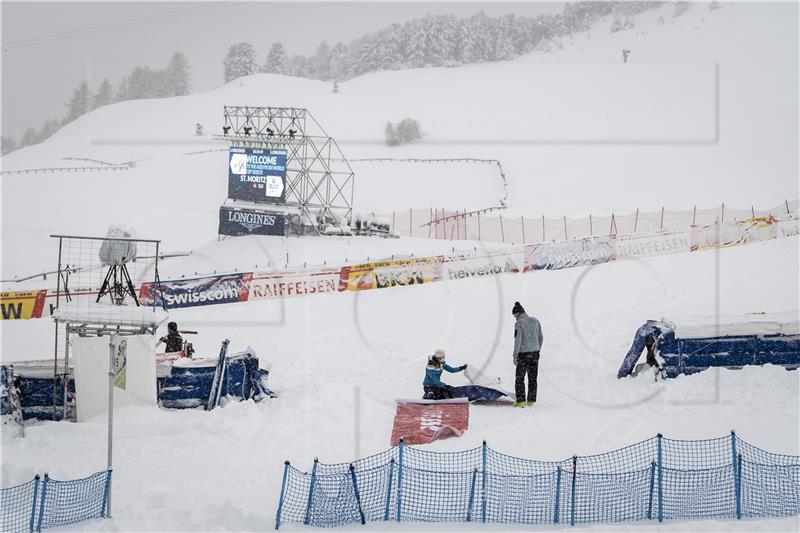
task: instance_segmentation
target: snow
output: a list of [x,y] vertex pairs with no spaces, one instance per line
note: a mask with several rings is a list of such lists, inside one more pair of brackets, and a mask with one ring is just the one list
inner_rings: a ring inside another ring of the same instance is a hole
[[145,328],[157,328],[169,318],[168,312],[160,308],[107,305],[98,304],[91,306],[72,304],[62,304],[52,315],[53,319],[59,322],[69,322],[75,324],[102,324],[114,326],[131,326]]
[[[49,233],[100,234],[113,222],[133,226],[142,238],[161,238],[164,252],[190,251],[191,255],[162,261],[161,279],[207,273],[342,264],[380,258],[499,248],[501,244],[350,237],[287,239],[247,237],[216,241],[217,209],[226,196],[225,152],[207,138],[193,137],[196,121],[211,131],[220,123],[224,103],[307,106],[350,158],[481,158],[501,160],[509,179],[509,200],[517,215],[555,215],[626,209],[691,208],[694,204],[769,207],[798,197],[797,124],[797,46],[797,4],[726,4],[718,11],[694,8],[674,21],[666,7],[641,15],[633,29],[612,34],[597,28],[550,53],[538,52],[511,62],[370,74],[340,84],[340,94],[332,94],[328,83],[262,74],[238,80],[215,91],[172,99],[127,102],[104,107],[64,128],[48,141],[2,158],[3,171],[84,164],[63,157],[85,157],[118,163],[137,161],[130,171],[3,175],[2,278],[55,269],[56,250]],[[387,448],[397,399],[420,395],[427,353],[444,346],[453,364],[468,363],[503,388],[513,388],[511,305],[518,300],[542,323],[545,339],[540,363],[539,400],[533,409],[471,405],[470,428],[461,438],[432,443],[429,450],[456,450],[479,446],[483,439],[500,452],[545,460],[608,451],[661,433],[681,439],[720,437],[735,428],[741,438],[775,453],[800,454],[800,373],[773,366],[711,370],[658,383],[644,376],[618,381],[614,375],[637,327],[650,318],[793,312],[800,311],[800,239],[796,236],[724,249],[639,258],[588,267],[447,281],[426,285],[171,310],[170,319],[200,332],[192,341],[199,356],[217,354],[222,339],[231,338],[231,352],[252,346],[270,372],[270,385],[279,398],[260,402],[229,403],[211,412],[122,407],[115,415],[114,519],[74,526],[84,530],[147,531],[262,530],[273,526],[284,459],[305,470],[316,456],[325,462],[347,461]],[[356,208],[364,213],[432,206],[455,209],[496,202],[503,189],[492,165],[363,164],[364,188],[356,175]],[[40,423],[29,426],[24,441],[2,430],[2,486],[29,480],[36,471],[66,480],[105,468],[105,423]],[[32,320],[0,323],[2,361],[52,358],[52,321]],[[798,530],[797,519],[597,525],[592,530]],[[392,148],[382,145],[383,124],[409,116],[419,119],[427,135],[421,144]],[[708,111],[719,72],[719,130]],[[367,529],[430,530],[421,524],[368,524]],[[54,285],[52,277],[5,286],[3,290]],[[507,526],[458,525],[452,529],[510,530]],[[617,65],[622,47],[632,48],[632,64]],[[452,385],[467,384],[462,374],[444,377]],[[666,12],[664,26],[646,23]]]

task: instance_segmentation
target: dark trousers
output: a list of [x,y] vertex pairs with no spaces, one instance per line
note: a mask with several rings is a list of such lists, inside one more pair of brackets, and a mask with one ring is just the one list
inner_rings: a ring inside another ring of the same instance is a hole
[[450,386],[446,385],[445,387],[424,387],[424,394],[423,399],[440,400],[453,398],[453,394]]
[[515,386],[516,398],[518,402],[522,402],[526,401],[525,388],[525,379],[526,373],[528,378],[527,402],[535,402],[537,397],[537,384],[539,357],[539,352],[518,353],[518,361],[516,367],[516,377]]

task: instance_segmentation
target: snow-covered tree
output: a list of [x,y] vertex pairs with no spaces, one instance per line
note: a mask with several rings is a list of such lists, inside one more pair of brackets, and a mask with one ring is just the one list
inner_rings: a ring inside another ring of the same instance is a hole
[[36,143],[39,143],[45,141],[61,128],[58,120],[52,119],[48,119],[43,123],[42,127],[39,131],[36,136]]
[[[64,124],[70,123],[84,114],[88,112],[91,108],[91,97],[89,91],[88,85],[86,82],[82,82],[75,90],[71,98],[67,104],[68,109],[67,114],[64,119]],[[34,133],[32,138],[35,138],[35,131]],[[27,143],[24,145],[31,144],[32,143]]]
[[111,85],[107,78],[104,78],[103,81],[95,94],[93,99],[91,108],[94,109],[111,103],[113,96],[113,90]]
[[346,62],[347,48],[342,43],[338,43],[331,48],[330,61],[330,78],[334,80],[341,80],[346,77],[347,66]]
[[17,143],[12,137],[8,136],[0,136],[0,152],[4,155],[13,151],[17,148]]
[[326,41],[322,41],[318,46],[314,55],[308,60],[306,69],[309,77],[320,80],[326,80],[330,79],[331,56],[331,49]]
[[257,71],[256,52],[253,46],[247,42],[241,42],[231,46],[228,51],[223,63],[224,67],[224,78],[226,83],[235,79],[253,74]]
[[262,70],[263,72],[281,74],[287,74],[287,55],[281,42],[273,42],[269,51],[266,62]]
[[27,128],[22,137],[20,143],[20,147],[30,146],[36,143],[37,133],[33,127]]
[[174,53],[170,60],[166,70],[167,79],[170,87],[172,95],[180,96],[189,94],[190,84],[190,69],[188,60],[184,54],[179,51]]

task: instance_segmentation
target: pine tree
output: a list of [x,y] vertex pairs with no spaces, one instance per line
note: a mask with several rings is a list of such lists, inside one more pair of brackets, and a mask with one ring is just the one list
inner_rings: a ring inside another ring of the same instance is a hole
[[[75,90],[70,100],[67,104],[68,109],[67,114],[63,122],[67,124],[73,121],[89,111],[90,109],[90,95],[87,82],[82,82]],[[35,130],[31,139],[31,140],[35,139]],[[32,128],[28,128],[32,131]]]
[[298,77],[311,77],[309,66],[309,61],[303,56],[299,54],[294,54],[288,61],[285,74]]
[[167,67],[167,76],[172,95],[180,96],[189,94],[190,84],[190,69],[188,61],[184,54],[179,51],[173,54]]
[[281,42],[274,42],[269,51],[266,63],[264,66],[263,71],[268,73],[287,74],[287,55]]
[[36,143],[37,133],[33,127],[29,127],[25,132],[20,142],[20,147],[30,146]]
[[320,80],[329,80],[331,75],[330,71],[331,63],[331,49],[326,41],[322,41],[317,48],[314,56],[308,60],[307,72],[309,77]]
[[243,76],[247,76],[255,73],[257,69],[256,60],[256,54],[255,50],[251,44],[247,42],[241,42],[230,47],[227,55],[223,62],[224,68],[224,78],[226,83]]
[[36,136],[36,143],[39,143],[45,141],[60,129],[60,125],[58,121],[54,119],[48,119],[43,123],[42,127],[39,131]]
[[102,106],[110,104],[112,102],[113,90],[111,85],[107,78],[104,78],[93,99],[91,108],[95,109]]
[[17,148],[16,142],[12,137],[6,136],[2,136],[0,139],[0,154],[4,155],[13,151]]
[[346,77],[347,67],[346,63],[347,49],[342,43],[337,43],[331,50],[330,67],[330,78],[334,80],[341,80]]

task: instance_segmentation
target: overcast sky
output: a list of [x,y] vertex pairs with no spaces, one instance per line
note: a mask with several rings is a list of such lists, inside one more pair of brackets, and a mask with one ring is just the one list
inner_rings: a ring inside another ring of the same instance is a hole
[[192,71],[192,92],[199,92],[217,87],[223,83],[223,59],[230,45],[242,41],[249,41],[256,47],[262,64],[272,41],[281,41],[289,53],[312,54],[321,40],[346,42],[396,22],[401,22],[429,14],[452,13],[467,17],[481,10],[493,16],[511,13],[531,16],[562,11],[563,3],[554,2],[480,3],[450,2],[437,3],[415,2],[135,2],[9,2],[2,0],[2,133],[19,139],[28,126],[39,128],[46,119],[64,117],[66,103],[77,85],[85,79],[93,90],[107,76],[114,87],[139,64],[161,69],[175,51],[182,51],[188,57]]

